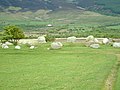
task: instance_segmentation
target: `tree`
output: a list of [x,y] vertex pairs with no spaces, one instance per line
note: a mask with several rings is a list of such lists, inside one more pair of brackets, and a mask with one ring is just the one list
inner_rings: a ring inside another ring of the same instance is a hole
[[24,33],[23,32],[19,27],[12,25],[8,26],[5,26],[4,29],[3,40],[4,40],[8,41],[13,42],[14,45],[16,45],[19,40],[25,37]]

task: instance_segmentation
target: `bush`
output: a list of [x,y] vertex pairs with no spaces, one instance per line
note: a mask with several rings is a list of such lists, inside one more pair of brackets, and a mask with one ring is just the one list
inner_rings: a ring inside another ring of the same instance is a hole
[[55,40],[55,37],[51,35],[47,35],[45,36],[46,42],[51,42]]

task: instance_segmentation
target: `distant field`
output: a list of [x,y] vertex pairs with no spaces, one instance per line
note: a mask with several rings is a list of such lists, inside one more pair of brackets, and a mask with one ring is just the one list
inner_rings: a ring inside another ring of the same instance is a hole
[[[35,50],[29,50],[29,48],[23,45],[21,50],[15,50],[13,46],[12,46],[8,49],[4,49],[0,48],[0,84],[0,90],[29,90],[27,89],[34,90],[102,90],[103,87],[104,89],[105,82],[113,67],[117,61],[116,55],[114,54],[119,54],[120,50],[112,47],[110,46],[104,46],[104,45],[99,49],[94,49],[86,47],[78,43],[73,44],[69,44],[65,43],[63,48],[59,50],[47,50],[48,47],[50,47],[50,43],[46,44],[39,44]],[[118,85],[116,90],[120,90],[119,89]],[[118,81],[117,86],[119,83]]]
[[[102,15],[98,13],[87,11],[81,10],[72,9],[65,11],[66,10],[61,10],[50,12],[51,11],[42,10],[35,12],[20,12],[15,14],[7,13],[0,13],[0,31],[2,31],[4,26],[9,25],[16,25],[20,27],[26,32],[34,32],[42,34],[48,34],[52,35],[56,37],[65,37],[72,36],[81,37],[85,37],[91,34],[95,36],[96,37],[120,38],[120,17],[118,17]],[[49,27],[46,25],[51,24],[53,25],[53,27]]]

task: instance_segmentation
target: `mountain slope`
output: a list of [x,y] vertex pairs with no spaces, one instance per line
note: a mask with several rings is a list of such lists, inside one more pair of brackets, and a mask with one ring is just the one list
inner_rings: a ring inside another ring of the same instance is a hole
[[33,10],[31,11],[42,9],[50,9],[55,10],[53,9],[57,8],[57,6],[52,4],[50,1],[40,0],[0,0],[0,4],[1,10],[3,10],[10,7],[10,6],[19,7],[20,7],[22,11],[28,11],[31,10],[29,11]]
[[120,0],[76,0],[78,6],[84,7],[85,8],[89,10],[91,10],[103,13],[113,13],[120,14]]
[[[76,8],[80,7],[85,8],[85,9],[94,11],[99,12],[105,14],[120,14],[120,0],[0,0],[0,10],[3,11],[7,10],[8,11],[13,11],[18,9],[14,9],[13,7],[19,7],[20,9],[17,10],[19,11],[36,11],[40,9],[56,10],[58,10],[59,7],[59,9],[63,8],[61,9],[68,8]],[[12,5],[12,9],[10,8]]]

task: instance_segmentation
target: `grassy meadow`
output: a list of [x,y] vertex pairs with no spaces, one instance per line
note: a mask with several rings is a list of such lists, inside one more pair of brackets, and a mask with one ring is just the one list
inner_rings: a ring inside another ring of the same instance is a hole
[[[64,43],[64,47],[58,50],[47,50],[48,47],[50,47],[50,43],[46,43],[48,44],[42,44],[38,45],[36,49],[32,50],[25,46],[21,46],[21,50],[15,50],[13,46],[12,47],[11,45],[9,49],[4,49],[0,48],[0,90],[101,90],[105,87],[105,83],[108,76],[111,72],[112,69],[115,65],[119,58],[117,58],[116,54],[119,55],[120,53],[120,49],[114,48],[108,45],[107,46],[103,45],[98,49],[93,49],[85,46],[79,43],[70,44],[66,43]],[[115,90],[120,90],[119,83],[120,78],[120,73],[118,73],[118,77]]]
[[117,81],[115,86],[115,90],[119,90],[120,88],[120,69],[119,69]]

